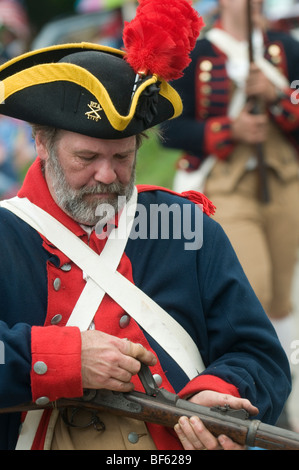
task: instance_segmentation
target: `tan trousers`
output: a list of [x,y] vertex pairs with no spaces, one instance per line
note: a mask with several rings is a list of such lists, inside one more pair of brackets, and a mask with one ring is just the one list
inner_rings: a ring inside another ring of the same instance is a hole
[[[75,428],[66,426],[59,415],[55,427],[51,446],[51,450],[156,450],[156,447],[146,427],[145,423],[132,419],[102,412],[99,416],[101,420],[105,425],[105,430],[96,430],[91,426],[84,428]],[[88,423],[90,419],[90,412],[81,410],[76,417],[76,423],[82,425]],[[136,439],[130,439],[131,436]]]
[[257,198],[257,177],[256,170],[244,174],[233,191],[223,191],[216,185],[217,172],[208,179],[204,193],[210,198],[217,208],[215,218],[222,226],[226,232],[237,254],[245,272],[251,284],[263,306],[270,318],[280,318],[289,314],[292,308],[291,301],[291,292],[299,238],[299,179],[295,178],[289,181],[282,181],[273,170],[268,170],[268,177],[271,199],[269,204],[261,204]]

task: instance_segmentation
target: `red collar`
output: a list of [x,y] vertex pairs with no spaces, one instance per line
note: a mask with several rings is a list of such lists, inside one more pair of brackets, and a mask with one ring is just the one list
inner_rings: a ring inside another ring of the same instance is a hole
[[[18,197],[22,198],[26,198],[52,216],[61,223],[79,238],[90,246],[95,252],[100,253],[102,250],[107,240],[107,237],[99,238],[95,232],[95,229],[89,236],[87,233],[82,227],[62,210],[55,202],[50,192],[42,171],[41,161],[38,157],[28,170],[22,186],[18,193]],[[61,265],[69,262],[69,259],[55,247],[51,243],[45,236],[41,235],[43,241],[43,245],[46,250],[58,257]],[[110,223],[117,226],[118,222],[118,214],[117,213],[114,221]]]

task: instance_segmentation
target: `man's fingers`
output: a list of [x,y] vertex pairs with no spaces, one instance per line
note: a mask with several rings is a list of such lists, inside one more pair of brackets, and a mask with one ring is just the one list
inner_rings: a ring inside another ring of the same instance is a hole
[[[122,391],[130,391],[133,387],[131,383],[132,376],[138,373],[141,366],[141,362],[147,365],[155,365],[157,360],[154,354],[139,344],[134,343],[128,340],[118,338],[99,331],[94,330],[81,333],[82,342],[81,349],[82,373],[82,381],[84,388],[105,388]],[[112,383],[110,381],[117,381]]]
[[110,390],[117,391],[115,392],[120,392],[124,393],[132,391],[134,388],[134,386],[132,382],[128,381],[122,381],[118,379],[112,378],[110,378],[108,382],[107,380],[107,388]]
[[221,447],[218,441],[205,427],[201,420],[196,416],[189,418],[185,417],[181,417],[178,423],[174,428],[185,450],[219,450]]
[[231,439],[224,435],[220,435],[218,438],[218,440],[223,450],[245,450],[246,448],[245,446],[241,446],[233,441]]
[[228,406],[233,409],[243,409],[247,410],[250,415],[254,415],[258,414],[259,410],[247,399],[231,396],[233,395],[219,393],[213,391],[205,390],[193,396],[190,400],[190,402],[198,404],[209,407],[216,406],[224,407]]
[[123,345],[121,349],[121,352],[126,355],[136,359],[141,362],[147,365],[155,365],[157,361],[156,356],[150,351],[149,351],[140,344],[131,342],[132,341],[127,340],[123,340]]
[[184,450],[243,450],[246,448],[234,442],[226,436],[222,435],[217,438],[209,432],[200,419],[196,416],[189,418],[185,417],[181,417],[174,428],[180,440]]

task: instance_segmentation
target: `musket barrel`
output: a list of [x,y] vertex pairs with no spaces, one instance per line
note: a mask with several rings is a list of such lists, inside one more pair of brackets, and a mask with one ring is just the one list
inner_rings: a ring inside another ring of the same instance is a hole
[[299,450],[299,434],[292,431],[261,423],[257,431],[255,442],[255,446],[271,450]]
[[[267,167],[265,163],[264,149],[262,144],[256,144],[255,149],[257,156],[258,172],[259,186],[258,190],[259,194],[258,195],[261,202],[266,204],[270,202],[270,193],[268,185],[267,171]],[[249,62],[251,65],[254,61],[254,54],[252,36],[253,32],[252,15],[252,11],[251,0],[247,0],[247,7],[248,43],[248,48]],[[254,99],[255,105],[253,108],[253,114],[261,114],[261,103],[256,99]]]

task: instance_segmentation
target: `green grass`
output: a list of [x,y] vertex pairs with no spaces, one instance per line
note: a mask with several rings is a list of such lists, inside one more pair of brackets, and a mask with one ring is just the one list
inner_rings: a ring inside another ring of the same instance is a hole
[[136,180],[137,184],[151,184],[165,187],[171,189],[175,170],[175,165],[180,155],[180,151],[165,149],[160,143],[157,136],[154,134],[147,139],[146,138],[138,152],[136,174]]

